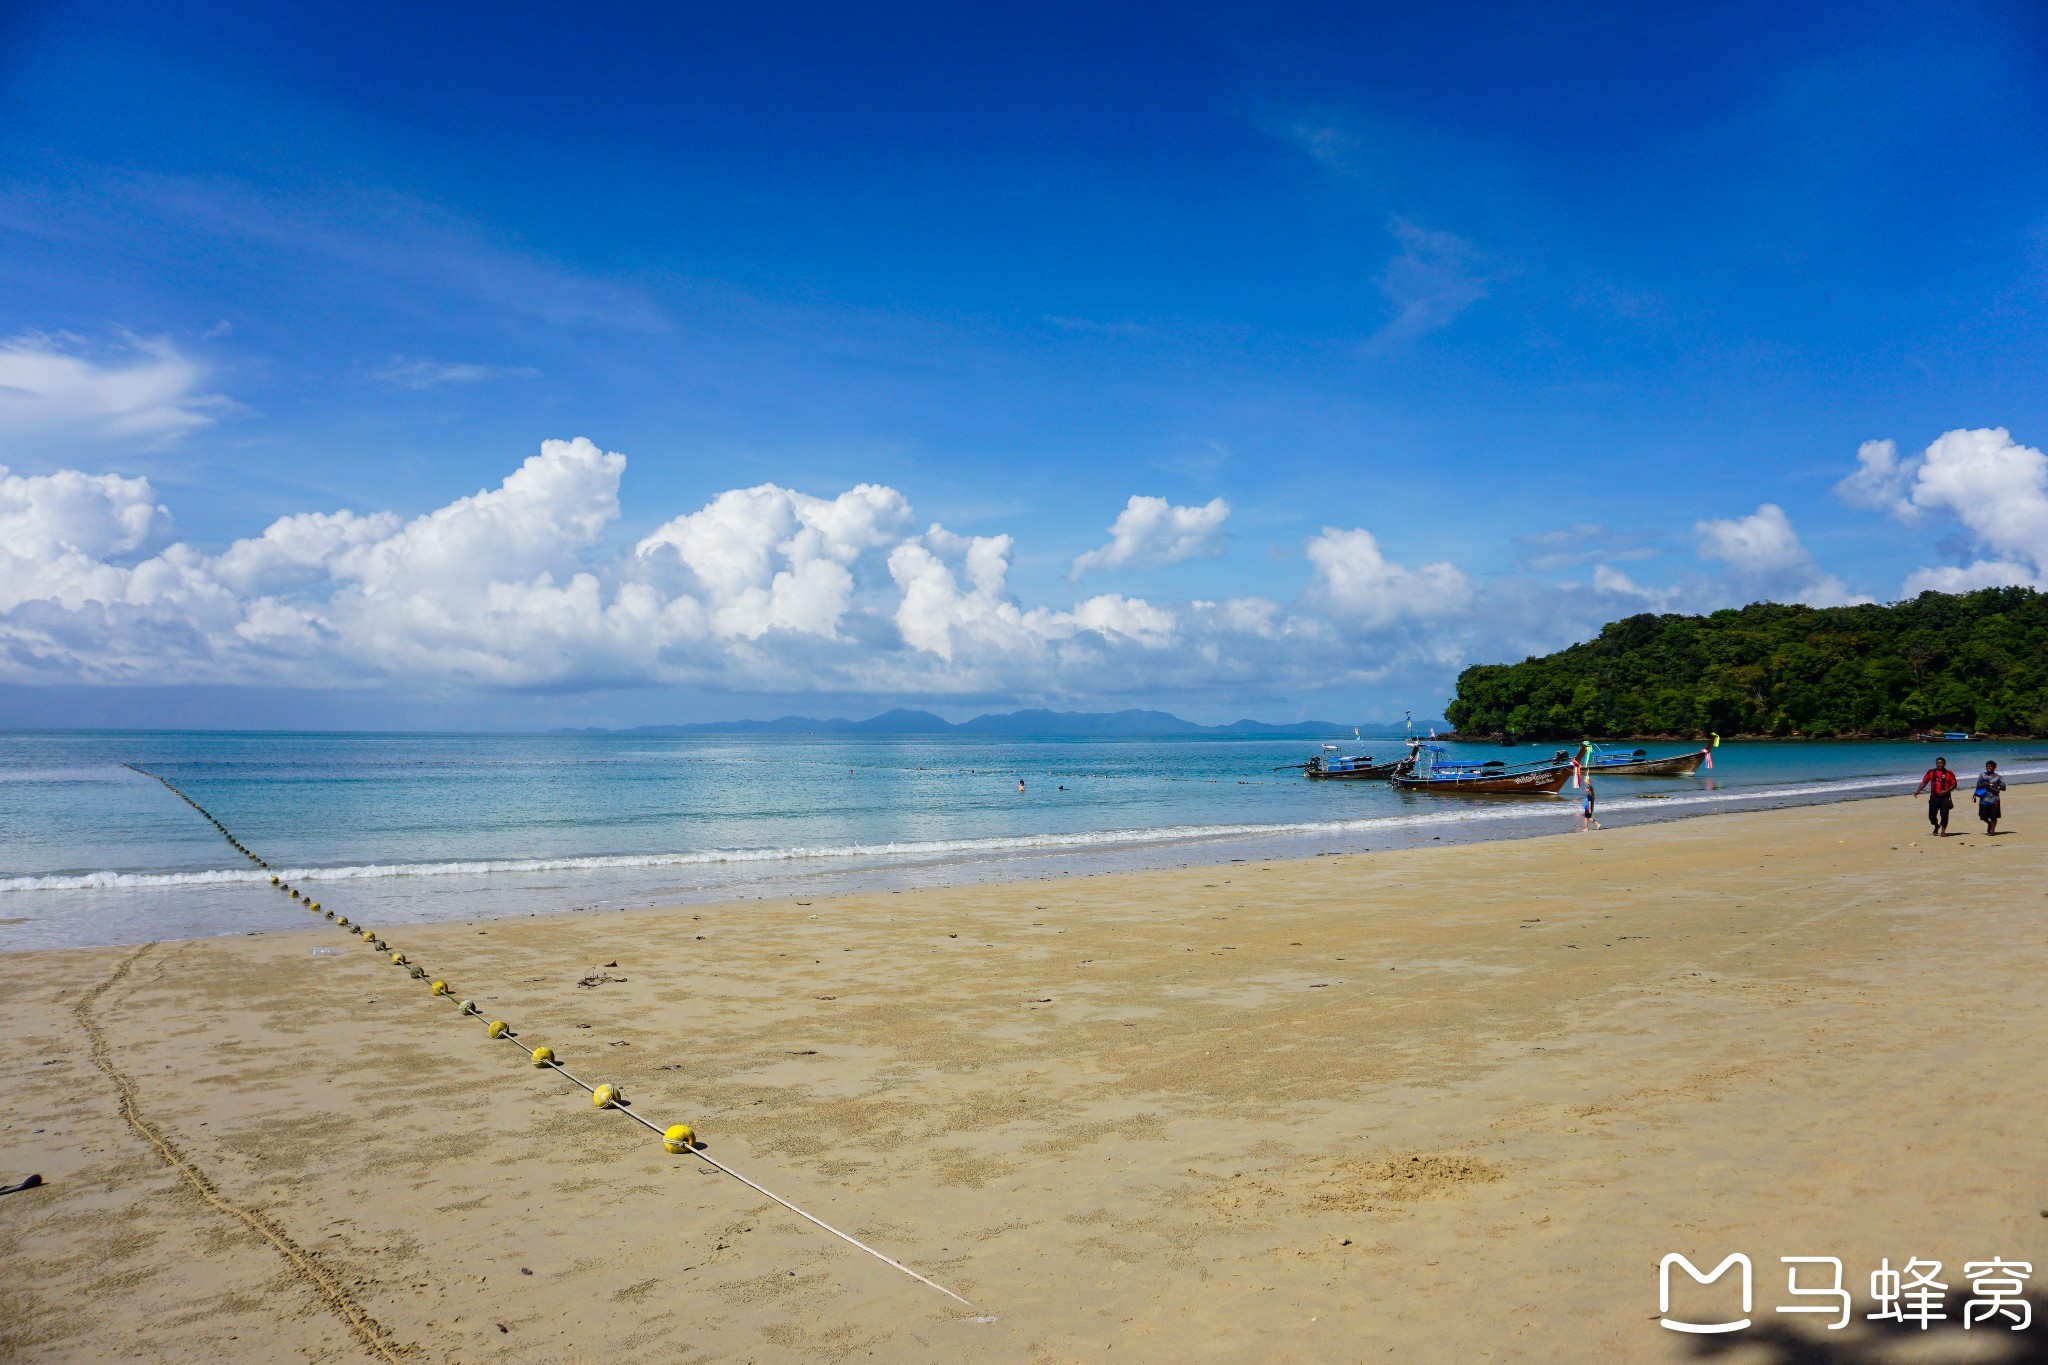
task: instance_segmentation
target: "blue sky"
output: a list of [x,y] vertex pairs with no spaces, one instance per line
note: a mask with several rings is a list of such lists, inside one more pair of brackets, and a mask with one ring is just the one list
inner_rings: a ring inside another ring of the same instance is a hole
[[598,16],[550,7],[23,5],[0,20],[0,529],[0,704],[26,723],[614,724],[789,710],[1159,705],[1206,719],[1435,712],[1460,666],[1559,646],[1633,610],[1701,610],[1766,597],[1827,603],[1990,582],[2040,582],[2047,569],[2048,19],[2034,6],[1429,7],[666,7]]

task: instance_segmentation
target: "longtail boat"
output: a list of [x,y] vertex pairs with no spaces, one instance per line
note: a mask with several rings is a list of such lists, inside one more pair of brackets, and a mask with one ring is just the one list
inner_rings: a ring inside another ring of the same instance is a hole
[[1441,746],[1416,743],[1413,747],[1414,766],[1407,772],[1393,774],[1389,780],[1398,789],[1457,794],[1556,794],[1572,776],[1575,766],[1568,751],[1560,750],[1550,759],[1512,766],[1496,759],[1483,763],[1445,759]]
[[1919,732],[1914,737],[1923,742],[1949,743],[1960,742],[1981,742],[1982,736],[1975,733],[1946,731],[1948,732]]
[[1693,776],[1703,762],[1710,762],[1710,749],[1702,748],[1696,751],[1660,757],[1649,757],[1646,750],[1637,749],[1630,753],[1590,753],[1584,765],[1584,771],[1594,776]]
[[1306,777],[1312,780],[1384,780],[1413,767],[1413,757],[1377,763],[1369,756],[1346,756],[1326,758],[1319,755],[1309,760],[1303,767]]
[[1326,754],[1316,755],[1305,762],[1277,767],[1274,771],[1301,770],[1310,780],[1382,780],[1413,766],[1413,755],[1405,758],[1376,763],[1370,755],[1342,756],[1336,754],[1336,745],[1325,745]]

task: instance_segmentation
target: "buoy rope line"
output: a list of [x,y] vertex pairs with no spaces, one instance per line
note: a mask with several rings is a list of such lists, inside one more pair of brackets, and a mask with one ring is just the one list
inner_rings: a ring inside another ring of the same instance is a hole
[[186,1181],[204,1203],[244,1224],[289,1262],[296,1278],[309,1285],[369,1352],[392,1365],[402,1365],[403,1357],[416,1354],[416,1348],[407,1346],[394,1350],[387,1340],[389,1333],[311,1255],[265,1215],[232,1201],[160,1128],[141,1113],[135,1083],[114,1063],[107,1037],[91,1015],[94,1004],[127,976],[133,966],[157,944],[145,943],[121,961],[112,974],[89,991],[72,1009],[90,1039],[90,1060],[116,1087],[120,1114],[134,1132]]
[[[664,1128],[632,1110],[620,1087],[604,1084],[594,1086],[564,1069],[550,1046],[528,1046],[503,1020],[486,1023],[487,1037],[517,1043],[536,1067],[553,1071],[590,1094],[595,1107],[616,1111],[658,1135],[670,1153],[689,1154],[794,1214],[888,1266],[972,1309],[971,1301],[780,1196],[701,1150],[693,1129],[685,1123]],[[435,978],[368,928],[351,922],[272,875],[272,886],[381,951],[389,951],[392,964],[406,967],[411,978],[430,982],[431,994],[458,1005],[459,1013],[483,1021],[483,1014],[471,1000],[458,1000],[446,982]],[[156,780],[209,822],[230,845],[261,869],[270,865],[238,841],[221,821],[164,777],[132,764],[127,766],[139,774]],[[255,1217],[223,1204],[246,1222]],[[115,976],[126,972],[127,962]]]

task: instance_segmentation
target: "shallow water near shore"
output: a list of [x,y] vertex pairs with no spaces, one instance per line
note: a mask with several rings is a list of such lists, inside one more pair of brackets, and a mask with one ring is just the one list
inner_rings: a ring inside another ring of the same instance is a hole
[[[162,776],[209,810],[289,879],[359,921],[399,923],[1041,877],[1254,858],[1281,858],[1553,834],[1577,828],[1578,795],[1477,799],[1399,792],[1382,783],[1311,783],[1289,770],[1320,747],[1302,740],[563,736],[83,732],[0,734],[0,951],[285,929],[305,922],[183,802],[128,764]],[[2048,743],[1728,742],[1693,779],[1602,779],[1600,817],[1611,825],[1904,793],[1940,752],[1968,778],[1991,757],[2016,784],[2048,776]],[[1459,755],[1531,762],[1553,746],[1452,746]],[[1901,801],[1894,814],[1904,835],[1921,828],[1919,813]],[[1366,741],[1344,750],[1397,756],[1399,741]],[[1966,800],[1958,802],[1955,829],[1977,829]]]

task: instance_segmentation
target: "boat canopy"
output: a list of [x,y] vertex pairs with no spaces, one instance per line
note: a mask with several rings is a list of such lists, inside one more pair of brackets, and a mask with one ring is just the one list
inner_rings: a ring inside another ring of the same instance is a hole
[[1417,759],[1418,773],[1427,776],[1503,775],[1530,769],[1547,768],[1561,761],[1556,757],[1512,763],[1499,759],[1484,760],[1448,758],[1445,747],[1432,743],[1413,743],[1411,747]]

